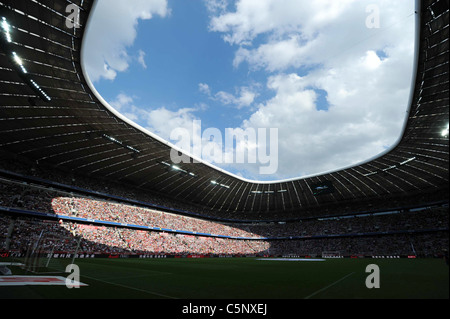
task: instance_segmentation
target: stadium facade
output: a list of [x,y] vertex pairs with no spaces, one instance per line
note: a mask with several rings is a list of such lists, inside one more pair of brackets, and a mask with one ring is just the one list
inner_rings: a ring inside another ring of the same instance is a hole
[[[96,1],[86,0],[32,0],[20,1],[0,0],[0,30],[0,177],[4,183],[4,194],[13,193],[15,185],[32,185],[46,189],[47,194],[52,191],[118,202],[217,221],[242,222],[262,221],[279,225],[288,222],[337,216],[383,212],[391,210],[407,211],[427,207],[447,207],[447,225],[435,225],[434,231],[448,243],[448,208],[449,146],[448,142],[449,104],[449,0],[417,0],[415,68],[407,115],[402,134],[395,146],[387,152],[360,164],[334,171],[307,177],[271,182],[251,181],[233,175],[205,162],[172,166],[170,156],[173,146],[125,118],[109,106],[96,91],[84,69],[83,58],[85,51],[84,40]],[[68,28],[66,7],[72,4],[80,9],[76,24]],[[281,232],[284,239],[293,239],[289,235],[302,235],[288,229]],[[1,210],[10,214],[18,213],[12,203]],[[430,232],[433,223],[411,231]],[[55,200],[47,210],[58,213]],[[401,227],[395,235],[412,230],[407,227]],[[54,197],[64,203],[63,195]],[[67,200],[74,208],[76,204],[74,200]],[[195,234],[198,230],[191,228],[188,233]],[[124,226],[122,221],[110,226]],[[401,220],[402,225],[407,225],[409,221]],[[277,241],[280,246],[287,243]],[[261,235],[255,239],[267,238]]]
[[[229,213],[263,212],[267,216],[278,211],[309,214],[319,207],[357,204],[368,201],[382,201],[421,194],[448,193],[448,137],[441,134],[448,125],[448,78],[448,1],[418,1],[416,16],[416,57],[411,96],[402,136],[390,151],[364,163],[336,171],[309,177],[275,182],[260,182],[241,179],[206,163],[178,165],[179,169],[172,169],[170,155],[171,145],[139,127],[111,109],[95,90],[83,67],[83,40],[95,1],[5,1],[1,2],[2,16],[10,28],[10,34],[2,30],[2,50],[0,58],[1,84],[1,112],[0,145],[3,152],[76,175],[116,182],[150,192],[156,192],[176,201],[187,202],[213,210]],[[80,7],[79,26],[67,28],[67,7],[71,2]],[[332,192],[317,193],[316,188],[327,184],[332,186]],[[21,66],[14,55],[24,62]]]

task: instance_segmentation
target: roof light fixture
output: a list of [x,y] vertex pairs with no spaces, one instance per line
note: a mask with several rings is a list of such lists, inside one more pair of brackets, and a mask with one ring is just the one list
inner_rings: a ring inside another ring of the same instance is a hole
[[449,125],[448,123],[446,129],[444,129],[441,133],[442,136],[444,137],[448,137],[449,135]]
[[2,17],[1,27],[2,27],[5,37],[8,43],[11,43],[12,41],[10,31],[10,26],[7,21],[5,17]]
[[374,171],[364,174],[362,175],[365,177],[375,175],[381,172],[386,172],[390,170],[398,168],[400,166],[402,166],[413,161],[417,159],[416,157],[412,157],[398,164],[392,165],[388,167]]
[[40,98],[46,102],[50,102],[51,100],[50,96],[32,79],[30,77],[22,59],[16,52],[11,49],[12,45],[14,45],[12,42],[11,30],[11,26],[5,17],[1,17],[0,24],[0,31],[2,31],[4,37],[0,36],[0,39],[2,46],[0,46],[5,53],[16,67],[15,67],[23,81],[35,92],[40,96]]
[[400,163],[400,165],[404,165],[412,161],[416,160],[416,157],[411,157],[413,158],[410,158]]
[[17,52],[12,52],[13,58],[16,63],[21,69],[24,74],[27,74],[28,73],[25,67],[24,67],[22,59],[15,53]]
[[175,165],[172,165],[172,167],[174,170],[181,171],[185,171],[183,170],[179,167],[180,166]]
[[252,191],[249,193],[256,195],[276,195],[276,193],[284,193],[288,191],[284,189],[281,189],[277,191],[265,190],[267,191]]
[[121,141],[113,137],[106,134],[103,134],[102,137],[103,137],[114,143],[123,147],[134,152],[134,153],[139,154],[140,152],[140,151],[133,147],[124,143]]
[[213,180],[212,179],[211,184],[222,187],[223,188],[229,189],[230,187],[230,186],[223,184],[216,182],[218,181]]
[[171,170],[180,172],[186,175],[188,175],[192,177],[196,177],[198,176],[194,173],[189,171],[187,171],[183,169],[177,165],[173,164],[170,164],[164,161],[161,161],[160,163],[165,166],[166,166],[168,170],[171,169]]

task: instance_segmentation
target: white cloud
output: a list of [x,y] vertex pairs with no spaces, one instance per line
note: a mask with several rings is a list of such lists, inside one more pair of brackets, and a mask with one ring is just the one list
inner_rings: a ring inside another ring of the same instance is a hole
[[228,5],[228,0],[204,0],[206,6],[208,11],[212,14],[219,14],[225,12],[226,9]]
[[144,51],[140,50],[138,52],[138,57],[137,59],[139,64],[145,69],[147,69],[147,65],[145,61],[145,59],[146,53]]
[[293,33],[301,33],[309,40],[316,34],[314,33],[324,25],[328,24],[341,15],[343,11],[355,2],[355,0],[317,0],[313,1],[293,0],[264,0],[260,1],[246,0],[236,1],[236,12],[227,12],[212,18],[210,25],[210,30],[224,33],[224,39],[231,44],[248,44],[261,34],[268,33],[272,33],[277,36]]
[[[266,75],[266,93],[258,86],[250,85],[237,87],[234,92],[214,91],[207,83],[198,83],[198,90],[212,100],[239,109],[252,106],[256,109],[236,130],[251,128],[279,128],[279,170],[274,179],[300,176],[330,170],[357,163],[381,152],[398,138],[403,123],[410,90],[413,52],[413,17],[408,17],[414,9],[410,2],[377,0],[381,15],[381,29],[369,29],[365,27],[366,7],[373,0],[318,0],[314,1],[292,0],[238,0],[232,13],[228,1],[205,0],[211,13],[210,30],[219,33],[235,50],[233,65],[238,71],[248,71],[247,75],[250,80],[253,72]],[[133,11],[123,24],[127,32],[119,32],[120,39],[103,47],[101,43],[91,44],[94,49],[103,48],[91,58],[91,63],[97,61],[91,71],[93,80],[103,78],[114,79],[117,73],[127,69],[129,60],[127,49],[134,41],[137,20],[150,18],[154,14],[168,16],[166,1],[138,1],[146,11],[134,10],[140,6],[131,5]],[[150,110],[135,105],[135,98],[121,93],[111,104],[123,114],[165,139],[169,139],[171,132],[178,127],[192,131],[198,108],[182,108],[176,110],[160,107]],[[248,173],[247,178],[267,178],[258,174],[259,165],[232,166]],[[326,92],[328,111],[318,110],[319,89]],[[237,150],[242,151],[253,145],[239,145]],[[256,102],[262,94],[266,100]],[[114,25],[114,30],[122,29]],[[142,60],[146,66],[143,53]]]
[[196,110],[192,108],[182,108],[176,111],[171,111],[164,107],[162,107],[157,109],[145,112],[146,127],[151,131],[164,138],[165,139],[170,140],[170,137],[173,130],[181,128],[193,133],[193,121],[197,119],[193,114]]
[[[413,63],[414,5],[408,2],[379,0],[381,29],[369,29],[364,25],[367,17],[366,7],[374,1],[335,1],[321,0],[308,2],[289,0],[238,0],[234,12],[226,12],[211,18],[210,29],[223,35],[225,41],[236,47],[234,67],[242,69],[245,62],[251,71],[268,71],[267,89],[273,92],[273,97],[259,104],[256,111],[243,123],[242,128],[279,128],[279,170],[276,178],[296,177],[330,170],[357,163],[379,154],[395,142],[400,135],[409,96]],[[325,91],[327,95],[328,111],[317,110],[318,89]],[[248,165],[244,168],[255,178],[259,178],[256,167]],[[383,52],[382,58],[378,52]]]
[[205,83],[199,83],[199,91],[204,94],[209,95],[207,96],[211,95],[211,91],[209,85]]
[[[239,0],[237,7],[237,11],[220,15],[211,20],[211,30],[223,33],[225,40],[238,45],[233,65],[238,68],[242,63],[247,62],[252,70],[263,69],[270,72],[283,71],[291,67],[295,68],[308,67],[315,65],[329,66],[358,58],[362,52],[386,46],[397,46],[402,33],[411,34],[409,30],[405,30],[404,26],[406,17],[410,16],[414,9],[413,4],[402,1],[392,1],[378,0],[377,4],[380,8],[382,25],[380,29],[368,29],[365,24],[365,20],[368,14],[365,9],[372,1],[368,0],[360,1],[336,1],[320,0],[307,3],[299,0],[287,1],[285,8],[275,0],[261,0],[255,7],[252,1],[246,0]],[[250,13],[249,7],[258,11]],[[294,12],[298,17],[291,16]],[[409,21],[414,20],[411,16]]]
[[116,98],[116,99],[110,102],[110,105],[116,109],[116,110],[120,111],[122,108],[130,106],[133,102],[133,98],[123,93],[120,93]]
[[245,87],[243,87],[239,89],[238,96],[236,96],[230,93],[222,91],[220,91],[215,94],[215,98],[219,101],[225,105],[233,105],[237,107],[239,109],[248,106],[250,106],[253,102],[256,96],[256,93],[252,92],[249,88]]
[[133,0],[132,6],[128,1],[116,0],[99,0],[88,32],[85,41],[88,51],[85,62],[88,74],[94,83],[101,79],[114,80],[119,72],[122,72],[127,70],[132,59],[128,51],[129,47],[134,43],[137,35],[137,27],[139,20],[146,20],[150,19],[155,15],[162,17],[167,17],[170,13],[166,0]]
[[[181,108],[177,110],[170,110],[164,106],[152,109],[145,106],[137,106],[135,102],[135,98],[123,93],[121,93],[108,103],[122,114],[142,127],[177,146],[189,154],[213,163],[216,161],[219,163],[223,161],[222,154],[223,141],[220,138],[216,140],[211,138],[208,134],[208,128],[201,127],[201,121],[194,113],[204,110],[203,104],[196,108]],[[217,132],[221,133],[217,128],[210,128]],[[215,149],[212,153],[205,151]],[[178,135],[183,133],[183,137]],[[188,145],[185,144],[187,139]],[[220,158],[214,157],[219,155]]]
[[125,116],[151,132],[169,141],[172,130],[179,128],[188,129],[191,133],[193,129],[193,121],[198,119],[193,113],[200,109],[194,108],[181,108],[175,111],[170,110],[163,106],[156,108],[150,108],[146,106],[137,106],[135,102],[136,98],[123,93],[119,93],[115,99],[109,102],[110,105]]
[[[295,73],[273,75],[269,78],[267,87],[275,93],[274,97],[259,105],[258,110],[244,122],[244,127],[274,127],[279,129],[279,177],[294,177],[317,173],[359,163],[384,151],[387,145],[392,145],[399,136],[402,125],[405,118],[411,80],[411,54],[405,46],[391,51],[388,59],[381,60],[373,51],[369,51],[354,62],[337,66],[332,69],[318,69],[302,77]],[[320,111],[316,108],[318,95],[315,89],[326,90],[329,107],[328,111]],[[256,168],[249,168],[254,173]]]
[[230,105],[238,109],[251,106],[254,102],[258,94],[254,88],[245,86],[236,89],[236,93],[234,94],[228,92],[222,91],[217,92],[213,94],[209,85],[204,83],[199,83],[199,91],[204,94],[208,96],[212,100],[217,101],[224,105]]

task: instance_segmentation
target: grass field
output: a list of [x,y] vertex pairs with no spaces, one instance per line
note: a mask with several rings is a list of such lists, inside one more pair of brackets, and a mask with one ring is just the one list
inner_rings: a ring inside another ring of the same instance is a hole
[[[39,298],[50,299],[68,298],[99,299],[278,299],[449,299],[449,268],[442,259],[328,259],[324,261],[271,261],[248,258],[169,259],[80,259],[75,262],[80,268],[80,281],[90,286],[76,289],[69,289],[64,286],[42,286],[0,287],[0,298],[29,299]],[[380,270],[380,289],[368,289],[365,284],[366,278],[369,274],[365,271],[368,264],[377,264]],[[24,274],[19,267],[10,267],[14,275]]]

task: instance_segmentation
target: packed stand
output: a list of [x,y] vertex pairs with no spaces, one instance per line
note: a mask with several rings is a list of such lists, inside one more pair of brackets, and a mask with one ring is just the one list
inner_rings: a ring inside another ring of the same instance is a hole
[[[141,254],[165,255],[252,255],[291,256],[295,255],[314,256],[321,256],[324,251],[337,251],[344,256],[411,255],[425,257],[437,257],[449,245],[448,232],[419,233],[378,236],[359,236],[313,239],[291,240],[239,240],[203,237],[162,232],[145,231],[123,228],[99,226],[53,221],[45,221],[28,218],[14,218],[6,216],[1,216],[0,241],[0,250],[25,251],[42,237],[40,249],[47,252],[67,252],[74,253],[79,243],[78,254],[126,254],[130,253]],[[12,234],[7,234],[7,229],[12,223],[13,229]],[[10,240],[9,248],[5,246],[8,235]]]
[[19,208],[30,211],[93,219],[101,221],[123,223],[156,228],[160,228],[235,237],[256,238],[300,237],[362,233],[392,232],[407,231],[420,231],[448,229],[449,221],[449,207],[441,207],[429,208],[418,211],[398,211],[387,214],[371,214],[323,218],[306,219],[302,221],[282,223],[221,223],[209,220],[188,217],[141,207],[91,198],[72,196],[68,193],[29,185],[0,182],[0,206],[8,208]]
[[[75,175],[69,172],[58,171],[57,169],[22,161],[17,159],[10,159],[7,154],[0,153],[0,169],[59,183],[92,191],[146,203],[189,212],[207,217],[237,220],[270,220],[299,219],[299,212],[294,209],[289,211],[270,212],[269,214],[262,212],[231,212],[223,211],[186,203],[164,197],[163,195],[152,193],[117,183],[102,181]],[[385,209],[387,204],[390,207],[424,203],[442,199],[444,197],[448,199],[448,191],[443,193],[438,190],[430,194],[424,194],[402,198],[381,198],[376,201],[370,200],[366,203],[352,204],[351,208],[348,207],[348,203],[340,206],[335,203],[329,207],[323,206],[319,208],[313,208],[301,212],[301,217],[307,217],[344,214],[350,210],[354,212],[362,212],[370,210]]]
[[[69,252],[74,253],[79,246],[78,253],[109,254],[121,254],[130,253],[170,255],[186,255],[190,254],[203,255],[239,255],[260,254],[268,250],[270,243],[263,241],[239,240],[214,238],[159,232],[142,231],[123,228],[88,225],[58,221],[45,221],[29,218],[15,218],[2,216],[0,220],[2,224],[0,240],[0,250],[19,251],[26,251],[29,247],[38,242],[41,244],[39,250],[47,252]],[[10,244],[6,248],[7,228],[13,223],[13,230],[10,236]],[[77,238],[81,238],[79,244]]]

